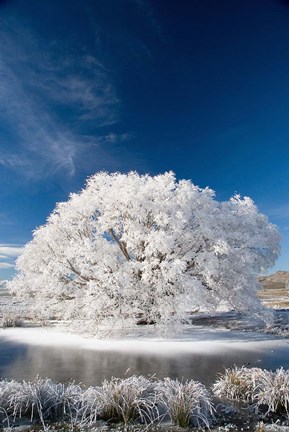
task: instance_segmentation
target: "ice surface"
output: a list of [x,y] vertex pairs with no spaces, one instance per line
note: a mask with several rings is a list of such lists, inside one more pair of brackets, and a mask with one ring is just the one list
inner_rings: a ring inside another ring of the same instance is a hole
[[224,329],[215,329],[199,326],[188,326],[185,331],[173,337],[155,337],[152,332],[150,335],[146,329],[141,329],[136,331],[132,331],[121,336],[103,339],[95,338],[89,338],[71,333],[59,328],[11,328],[0,330],[0,337],[6,340],[40,346],[47,346],[76,347],[80,349],[106,351],[158,353],[164,352],[191,353],[215,353],[233,349],[256,351],[273,350],[281,348],[289,348],[289,340],[281,338],[277,336],[252,332],[245,332],[231,331]]

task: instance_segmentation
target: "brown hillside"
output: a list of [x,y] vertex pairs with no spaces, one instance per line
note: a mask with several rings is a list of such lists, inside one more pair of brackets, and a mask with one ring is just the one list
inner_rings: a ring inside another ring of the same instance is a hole
[[286,286],[287,281],[289,285],[289,272],[283,271],[279,271],[271,275],[265,276],[260,276],[259,280],[263,288],[259,292],[259,296],[262,301],[266,306],[271,307],[278,309],[289,308],[289,290]]

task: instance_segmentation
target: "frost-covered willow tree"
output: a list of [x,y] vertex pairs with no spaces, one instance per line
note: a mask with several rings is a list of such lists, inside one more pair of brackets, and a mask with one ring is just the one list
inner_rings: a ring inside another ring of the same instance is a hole
[[221,302],[232,309],[244,311],[259,309],[260,304],[255,295],[259,287],[255,276],[273,265],[279,253],[279,235],[276,227],[268,222],[267,218],[259,212],[250,198],[235,196],[226,202],[218,202],[210,188],[201,189],[188,180],[177,181],[172,172],[153,177],[132,172],[128,174],[109,174],[101,172],[89,178],[85,187],[79,194],[71,194],[67,202],[59,203],[45,224],[34,232],[33,240],[25,246],[23,254],[17,261],[18,274],[10,284],[13,293],[19,296],[37,298],[50,309],[57,303],[62,316],[68,319],[90,320],[95,323],[123,318],[126,322],[142,319],[146,322],[165,323],[183,319],[189,310],[215,310]]

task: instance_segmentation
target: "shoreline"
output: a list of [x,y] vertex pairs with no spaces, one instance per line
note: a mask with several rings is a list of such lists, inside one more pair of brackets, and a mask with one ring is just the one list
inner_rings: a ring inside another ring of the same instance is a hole
[[139,329],[132,331],[128,334],[105,338],[89,337],[82,335],[76,334],[59,327],[34,327],[6,328],[0,330],[0,337],[8,341],[30,345],[75,348],[97,351],[137,352],[156,353],[199,353],[214,354],[225,350],[262,351],[281,349],[289,349],[289,340],[275,335],[253,332],[232,331],[225,329],[216,329],[200,326],[191,326],[182,333],[171,337],[157,337],[144,330],[140,331]]

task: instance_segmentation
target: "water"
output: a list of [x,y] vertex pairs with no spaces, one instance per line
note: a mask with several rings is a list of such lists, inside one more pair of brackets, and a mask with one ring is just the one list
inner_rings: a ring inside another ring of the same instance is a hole
[[[99,385],[105,378],[129,376],[133,374],[154,375],[158,378],[168,377],[182,379],[197,379],[207,386],[211,386],[215,380],[218,373],[222,373],[226,367],[247,365],[251,367],[257,367],[273,369],[283,366],[285,369],[289,368],[289,345],[283,344],[274,349],[269,345],[261,350],[257,350],[244,346],[244,349],[236,349],[234,344],[216,352],[183,352],[160,350],[160,353],[152,352],[106,351],[100,351],[67,346],[40,346],[9,341],[0,336],[0,378],[4,379],[27,380],[33,380],[37,375],[50,378],[54,381],[66,383],[73,380],[77,383],[82,383],[87,386],[92,385]],[[254,336],[250,333],[246,333],[242,336],[249,341]],[[264,339],[266,336],[256,336]]]

